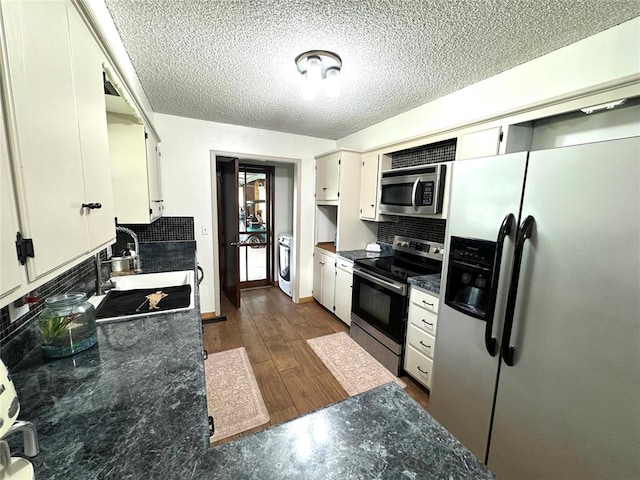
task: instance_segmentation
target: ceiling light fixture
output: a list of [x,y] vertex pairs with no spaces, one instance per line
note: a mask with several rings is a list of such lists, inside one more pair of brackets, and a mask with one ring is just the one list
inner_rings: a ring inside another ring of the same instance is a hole
[[590,114],[602,110],[609,110],[621,105],[625,103],[626,99],[622,99],[617,101],[583,108],[580,110],[586,114]]
[[303,78],[303,97],[307,100],[314,100],[319,89],[324,88],[326,95],[333,98],[338,96],[339,92],[339,77],[342,64],[341,58],[335,53],[322,50],[313,50],[301,54],[295,58],[295,62],[298,70]]

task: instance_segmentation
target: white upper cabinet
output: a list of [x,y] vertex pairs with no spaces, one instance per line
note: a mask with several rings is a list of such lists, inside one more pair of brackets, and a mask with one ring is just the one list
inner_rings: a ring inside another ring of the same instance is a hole
[[499,151],[502,127],[496,127],[460,136],[457,143],[456,150],[456,159],[461,160],[496,155]]
[[[120,112],[126,111],[124,99],[118,102],[110,102],[107,115],[109,149],[111,159],[113,188],[115,199],[115,213],[118,223],[148,224],[162,216],[163,207],[160,174],[160,158],[157,139],[150,133],[130,109],[131,114],[115,113],[116,109]],[[121,105],[116,108],[112,105]]]
[[527,123],[510,125],[504,125],[463,135],[458,138],[456,150],[456,160],[462,160],[490,156],[500,154],[511,153],[530,150],[531,146],[533,129],[531,123]]
[[381,171],[386,170],[391,168],[391,157],[386,155],[367,155],[363,157],[361,176],[360,213],[360,219],[375,221],[380,221],[381,219],[378,212],[379,200]]
[[[108,163],[104,162],[106,145],[99,131],[104,112],[96,101],[95,87],[102,92],[99,50],[86,46],[94,41],[78,22],[77,13],[68,2],[25,2],[3,1],[2,6],[8,64],[8,76],[3,79],[10,94],[5,105],[10,112],[8,130],[14,146],[12,150],[17,182],[15,186],[20,207],[22,234],[32,240],[36,256],[27,261],[29,279],[33,280],[70,262],[97,247],[106,244],[115,237],[113,218],[107,211],[113,200],[104,180],[109,177]],[[103,215],[97,213],[100,208],[89,209],[85,204],[101,205],[107,213]]]
[[[360,202],[361,190],[360,186],[362,165],[362,153],[347,149],[342,149],[316,156],[316,243],[333,242],[335,237],[337,250],[350,250],[363,248],[369,243],[375,241],[377,233],[377,225],[360,220]],[[330,191],[331,195],[323,196]],[[327,186],[325,191],[323,185]]]
[[147,134],[146,139],[146,146],[147,166],[150,207],[151,212],[150,217],[150,222],[162,216],[164,206],[162,196],[161,171],[160,153],[159,149],[158,142],[153,134]]
[[[1,235],[0,252],[0,300],[26,283],[25,269],[18,261],[15,242],[17,232],[21,230],[18,220],[17,207],[12,180],[12,172],[5,133],[5,126],[3,117],[0,113],[0,231]],[[2,106],[0,97],[0,108]]]
[[100,203],[102,208],[88,209],[88,215],[90,243],[92,247],[105,244],[114,239],[114,209],[106,115],[103,78],[103,58],[100,50],[77,12],[69,7],[69,16],[74,77],[81,151],[86,203]]
[[336,153],[316,159],[316,201],[337,201],[339,197],[340,167],[341,159],[340,151]]

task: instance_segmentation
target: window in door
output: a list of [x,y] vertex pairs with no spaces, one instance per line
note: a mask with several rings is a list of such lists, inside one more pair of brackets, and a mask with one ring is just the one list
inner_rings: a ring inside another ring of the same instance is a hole
[[273,168],[260,166],[241,164],[239,168],[238,186],[239,230],[239,240],[240,284],[242,288],[271,285],[272,281],[273,234],[272,189]]

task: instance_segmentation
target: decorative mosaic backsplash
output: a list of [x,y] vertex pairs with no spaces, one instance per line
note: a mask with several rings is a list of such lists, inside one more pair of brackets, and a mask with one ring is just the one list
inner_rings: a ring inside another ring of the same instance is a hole
[[392,244],[394,235],[401,235],[431,241],[443,243],[445,238],[446,220],[442,219],[423,218],[415,217],[407,217],[399,216],[397,222],[379,222],[377,240],[380,242]]
[[457,138],[452,139],[404,150],[391,153],[392,161],[392,169],[397,168],[416,166],[449,161],[454,161],[456,152]]
[[[131,229],[138,234],[140,243],[159,242],[192,241],[195,239],[194,234],[194,217],[161,217],[149,225],[135,224],[122,224],[120,225]],[[120,241],[120,237],[127,238],[131,241],[128,235],[118,232],[118,242]]]
[[[133,230],[138,236],[139,243],[164,242],[189,241],[194,241],[195,237],[194,230],[194,217],[161,217],[149,225],[137,224],[121,224],[119,225]],[[113,246],[113,255],[116,256],[122,253],[129,243],[133,242],[132,238],[126,233],[117,231],[116,243]]]
[[[70,292],[83,292],[90,296],[96,291],[95,286],[96,273],[93,258],[89,258],[50,281],[39,287],[35,291],[40,299],[37,303],[32,304],[29,313],[10,324],[9,307],[0,308],[0,344],[2,351],[2,357],[7,363],[7,358],[15,356],[9,350],[22,347],[11,342],[18,334],[22,332],[43,309],[45,299],[54,295]],[[188,241],[194,241],[193,217],[161,217],[150,225],[122,225],[130,228],[137,233],[140,243]],[[133,240],[126,233],[118,232],[114,249],[114,253],[124,248]],[[104,261],[106,256],[104,251],[100,253]]]
[[9,343],[13,339],[34,320],[44,307],[45,299],[54,295],[70,292],[84,292],[89,296],[95,292],[95,275],[94,258],[90,258],[71,268],[62,274],[34,290],[39,298],[38,302],[31,305],[28,313],[14,322],[10,324],[9,307],[5,307],[0,310],[0,343],[2,351],[2,358],[8,367],[12,366],[12,358],[22,358],[17,352],[12,352]]

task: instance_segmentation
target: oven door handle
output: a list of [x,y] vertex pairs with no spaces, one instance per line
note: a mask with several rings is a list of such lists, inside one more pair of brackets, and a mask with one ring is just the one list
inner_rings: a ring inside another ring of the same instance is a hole
[[493,325],[495,314],[495,309],[498,286],[505,239],[511,234],[512,227],[515,222],[515,216],[510,212],[504,219],[498,232],[491,286],[490,287],[490,296],[488,302],[486,314],[486,321],[484,339],[487,352],[493,357],[497,354],[497,338],[493,336]]
[[353,274],[368,280],[377,285],[394,291],[402,295],[406,295],[406,285],[398,285],[381,279],[377,277],[359,270],[354,269]]
[[411,198],[412,206],[415,210],[417,209],[416,200],[417,189],[421,179],[417,178],[413,184],[412,190],[412,194]]

